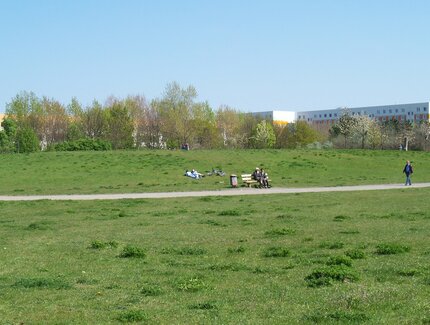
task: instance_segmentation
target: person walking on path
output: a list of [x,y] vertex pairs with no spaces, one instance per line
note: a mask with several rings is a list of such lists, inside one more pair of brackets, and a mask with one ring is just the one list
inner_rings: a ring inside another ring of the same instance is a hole
[[406,176],[406,181],[405,186],[410,185],[411,185],[411,176],[413,172],[413,168],[409,160],[408,160],[403,170],[403,174],[404,172]]

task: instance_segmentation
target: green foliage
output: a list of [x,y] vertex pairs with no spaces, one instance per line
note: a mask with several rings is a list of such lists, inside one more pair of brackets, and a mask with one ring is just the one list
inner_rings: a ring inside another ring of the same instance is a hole
[[94,249],[114,248],[117,248],[119,244],[115,241],[109,241],[105,242],[98,240],[93,240],[90,244],[89,248]]
[[276,137],[272,125],[271,125],[264,120],[257,124],[256,128],[255,133],[252,138],[253,147],[256,148],[260,149],[269,148],[273,148],[276,142]]
[[29,289],[33,288],[42,289],[70,289],[72,286],[67,282],[62,279],[58,278],[23,278],[16,281],[13,286],[16,287],[20,287]]
[[376,254],[383,255],[391,255],[403,253],[408,252],[410,251],[410,247],[406,245],[395,243],[382,243],[377,245],[376,250]]
[[278,247],[270,247],[264,251],[263,255],[265,256],[263,257],[288,257],[290,254],[290,252],[288,248],[284,247],[280,247],[276,246]]
[[347,250],[344,254],[352,259],[364,259],[366,255],[365,256],[365,252],[359,249],[350,249],[352,250]]
[[326,265],[343,265],[349,267],[353,266],[352,265],[352,258],[348,256],[344,256],[340,255],[342,256],[331,256],[326,263]]
[[16,137],[16,143],[15,141],[16,149],[15,147],[16,152],[21,153],[28,153],[35,152],[40,150],[39,141],[35,132],[30,128],[20,128],[17,130]]
[[309,275],[305,277],[305,282],[306,280],[308,286],[311,287],[328,286],[333,284],[333,281],[342,282],[354,282],[358,280],[358,276],[357,272],[346,266],[342,265],[331,265],[329,266],[322,267],[312,271]]
[[119,256],[119,257],[124,258],[145,258],[146,256],[145,251],[141,248],[136,246],[130,245],[126,245],[123,249]]
[[120,313],[119,316],[118,314],[117,320],[123,323],[130,323],[141,322],[147,320],[148,317],[144,311],[140,310],[131,310]]
[[59,143],[53,145],[48,148],[48,150],[59,151],[102,151],[111,150],[112,146],[110,142],[105,140],[97,139],[82,138],[77,140],[71,141],[66,141]]
[[200,277],[196,276],[198,277],[193,277],[189,278],[181,279],[176,282],[176,286],[177,290],[181,291],[190,292],[195,292],[200,291],[207,288],[207,285]]

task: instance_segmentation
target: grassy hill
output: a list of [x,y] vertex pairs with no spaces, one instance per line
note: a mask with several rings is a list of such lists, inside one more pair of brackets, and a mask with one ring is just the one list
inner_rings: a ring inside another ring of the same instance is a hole
[[[251,173],[256,166],[264,167],[272,180],[275,187],[290,187],[329,186],[386,183],[403,183],[402,169],[407,158],[413,162],[415,169],[413,181],[418,182],[430,181],[430,173],[426,173],[426,167],[430,165],[430,154],[423,152],[341,150],[221,150],[206,151],[144,151],[79,152],[45,152],[26,155],[0,155],[0,164],[3,170],[0,185],[0,194],[74,194],[171,191],[217,189],[229,188],[229,174]],[[185,170],[193,168],[203,173],[215,167],[226,172],[226,177],[214,176],[206,177],[198,181],[183,176]]]

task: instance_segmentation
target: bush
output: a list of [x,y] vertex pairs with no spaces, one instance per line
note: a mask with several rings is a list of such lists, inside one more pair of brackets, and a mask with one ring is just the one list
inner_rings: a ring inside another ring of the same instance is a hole
[[381,244],[377,245],[376,250],[376,254],[383,255],[392,255],[406,252],[410,251],[410,247],[408,246],[395,243],[384,243],[386,244]]
[[334,265],[322,267],[313,271],[312,273],[305,277],[305,281],[306,281],[309,287],[327,286],[332,285],[333,281],[346,282],[353,282],[358,280],[358,276],[356,272],[350,268],[343,265]]
[[119,257],[124,258],[144,258],[146,255],[143,249],[135,246],[130,245],[126,245],[128,246],[125,246]]
[[26,153],[35,152],[40,150],[39,141],[36,134],[32,129],[28,128],[23,128],[25,129],[18,129],[17,133],[16,134],[16,143],[15,141],[16,148],[16,152],[21,153]]
[[86,138],[73,141],[66,141],[59,143],[53,145],[48,148],[48,150],[59,151],[102,151],[111,150],[112,146],[110,142],[98,139],[93,139]]

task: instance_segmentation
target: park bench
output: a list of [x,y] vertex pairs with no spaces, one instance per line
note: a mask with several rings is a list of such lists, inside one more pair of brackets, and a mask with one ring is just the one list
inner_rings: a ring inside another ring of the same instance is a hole
[[[246,187],[251,187],[253,185],[260,186],[260,183],[252,178],[252,174],[241,174],[241,179],[244,185],[248,186]],[[270,179],[267,180],[270,182]]]

